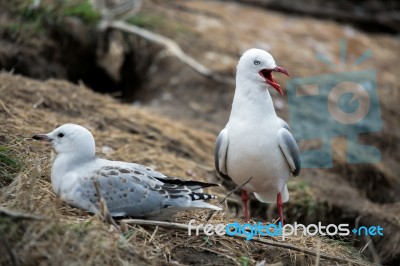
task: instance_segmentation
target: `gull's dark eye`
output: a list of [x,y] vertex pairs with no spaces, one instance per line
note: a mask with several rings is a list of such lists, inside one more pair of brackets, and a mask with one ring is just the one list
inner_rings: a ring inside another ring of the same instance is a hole
[[257,60],[255,60],[254,63],[254,65],[260,65],[261,62]]
[[64,136],[64,134],[63,133],[59,133],[58,136],[59,138],[63,138]]

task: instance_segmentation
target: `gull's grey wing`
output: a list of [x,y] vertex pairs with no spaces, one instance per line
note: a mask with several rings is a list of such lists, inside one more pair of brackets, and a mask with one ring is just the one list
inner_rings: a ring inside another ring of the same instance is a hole
[[214,155],[215,168],[221,177],[228,177],[227,164],[226,165],[228,147],[229,145],[228,131],[225,127],[220,133],[217,138],[215,146]]
[[160,179],[168,179],[169,177],[147,166],[142,165],[140,164],[132,163],[118,162],[121,166],[126,168],[133,169],[137,170],[143,173],[147,176],[149,176]]
[[278,120],[281,126],[282,127],[288,130],[289,131],[291,131],[289,126],[286,122],[286,121],[279,117],[278,116]]
[[298,176],[300,172],[301,166],[301,162],[299,149],[297,144],[295,140],[289,130],[284,127],[278,131],[278,140],[280,148],[284,155],[293,175],[294,176]]
[[141,217],[147,214],[159,212],[163,207],[165,201],[168,200],[167,193],[161,189],[161,182],[153,178],[149,178],[143,171],[129,168],[123,168],[115,166],[104,166],[98,170],[94,171],[88,176],[83,177],[75,193],[79,193],[82,200],[90,203],[95,206],[98,201],[98,196],[95,187],[94,182],[98,182],[100,190],[101,196],[106,201],[107,207],[112,216],[128,216]]
[[[85,201],[92,206],[95,206],[98,201],[98,196],[93,182],[97,181],[99,185],[101,196],[106,201],[107,207],[112,216],[122,216],[143,217],[156,216],[168,208],[180,210],[191,207],[194,201],[200,201],[215,198],[214,196],[193,191],[186,186],[182,186],[175,184],[164,183],[156,178],[149,176],[142,170],[148,168],[125,167],[137,164],[126,164],[123,166],[105,166],[96,171],[90,176],[84,177],[77,189],[81,199]],[[210,204],[203,202],[204,206],[199,207],[208,207]],[[174,213],[173,209],[169,212]]]

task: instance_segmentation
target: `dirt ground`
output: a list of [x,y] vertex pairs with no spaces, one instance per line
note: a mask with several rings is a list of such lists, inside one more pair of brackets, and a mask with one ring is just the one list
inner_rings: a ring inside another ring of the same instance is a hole
[[[48,262],[66,264],[73,263],[79,250],[78,264],[112,264],[127,263],[146,264],[220,265],[227,264],[254,265],[266,259],[266,264],[289,265],[307,265],[316,263],[316,257],[287,249],[225,237],[217,238],[188,237],[185,232],[135,225],[131,225],[121,234],[94,217],[65,205],[56,198],[50,187],[50,147],[32,142],[29,138],[33,133],[46,132],[63,123],[74,122],[89,128],[95,135],[99,154],[110,159],[132,161],[145,164],[175,176],[220,183],[224,186],[210,191],[222,197],[235,186],[229,181],[220,179],[214,171],[212,154],[216,135],[227,121],[235,87],[205,78],[145,41],[116,32],[111,32],[116,47],[122,47],[125,53],[116,53],[104,62],[116,62],[128,54],[136,60],[143,60],[138,70],[147,69],[137,82],[131,99],[116,99],[90,91],[83,85],[76,85],[60,80],[37,81],[6,73],[0,74],[0,145],[9,147],[11,155],[19,157],[24,168],[12,171],[11,180],[2,184],[0,206],[45,217],[44,221],[32,221],[0,215],[3,226],[0,230],[4,245],[0,249],[3,253],[1,264],[17,261],[15,265]],[[343,39],[347,40],[347,60],[352,63],[368,48],[374,56],[358,67],[346,65],[347,70],[376,69],[383,129],[379,132],[363,135],[363,142],[373,144],[381,151],[382,159],[378,164],[347,164],[345,154],[346,142],[344,138],[335,138],[333,151],[334,165],[329,169],[303,169],[300,177],[289,181],[290,201],[285,206],[287,221],[303,223],[348,223],[352,226],[366,226],[379,225],[384,228],[384,236],[372,238],[334,239],[315,237],[293,237],[286,242],[317,251],[319,245],[322,253],[352,261],[335,261],[340,264],[387,264],[395,265],[400,263],[400,211],[399,94],[400,75],[398,68],[400,45],[398,37],[385,34],[363,32],[349,25],[279,13],[231,2],[203,1],[148,1],[140,13],[151,18],[142,25],[173,39],[189,54],[216,72],[233,77],[238,56],[249,47],[259,47],[271,52],[279,65],[288,69],[292,77],[305,77],[328,73],[333,71],[317,59],[316,53],[325,53],[338,65],[340,61],[339,41]],[[31,31],[24,29],[19,33],[2,28],[1,33],[0,62],[8,67],[10,54],[16,55],[16,66],[24,66],[25,72],[16,67],[14,72],[40,79],[55,78],[72,80],[65,62],[62,56],[63,48],[69,45],[66,40],[62,47],[59,37],[22,35]],[[213,216],[212,223],[233,220],[235,215],[242,216],[238,195],[233,195],[230,200],[226,212]],[[254,219],[271,221],[277,217],[276,207],[272,204],[268,206],[252,201],[251,206]],[[289,116],[287,97],[272,93],[278,115],[288,120]],[[109,67],[103,62],[99,67],[103,74],[120,73],[120,80],[127,80],[124,68],[117,64]],[[177,215],[174,221],[186,224],[194,214],[200,222],[207,213]],[[131,42],[144,51],[131,56],[126,44]],[[116,94],[104,88],[99,84],[93,83],[99,91]],[[45,50],[50,48],[55,49],[51,61]],[[94,247],[92,253],[81,246],[79,242]],[[321,259],[320,264],[331,265],[335,260]],[[285,77],[276,75],[277,82],[285,85]],[[84,31],[73,36],[83,36]],[[162,18],[161,23],[153,18]],[[110,48],[106,55],[113,54]]]

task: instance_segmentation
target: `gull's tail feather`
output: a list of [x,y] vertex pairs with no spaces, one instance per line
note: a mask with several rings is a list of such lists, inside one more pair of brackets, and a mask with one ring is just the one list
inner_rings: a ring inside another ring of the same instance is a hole
[[218,211],[222,210],[223,209],[219,207],[208,203],[203,201],[192,201],[190,207],[191,208],[195,208],[210,209]]
[[145,217],[152,219],[166,220],[170,220],[171,216],[175,214],[180,211],[187,211],[193,209],[205,209],[219,211],[223,209],[219,207],[206,202],[204,200],[214,199],[217,198],[216,196],[202,193],[192,192],[190,195],[192,201],[187,201],[185,197],[181,197],[173,200],[173,202],[168,201],[169,206],[165,206],[165,207],[161,209],[159,213],[152,215],[148,215]]

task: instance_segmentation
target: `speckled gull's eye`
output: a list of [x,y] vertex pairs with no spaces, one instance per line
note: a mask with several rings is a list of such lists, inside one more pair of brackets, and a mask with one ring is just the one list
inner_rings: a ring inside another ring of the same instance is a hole
[[59,133],[58,136],[59,138],[63,138],[64,136],[64,134],[63,133]]
[[254,63],[254,65],[260,65],[261,62],[257,60],[255,60]]

